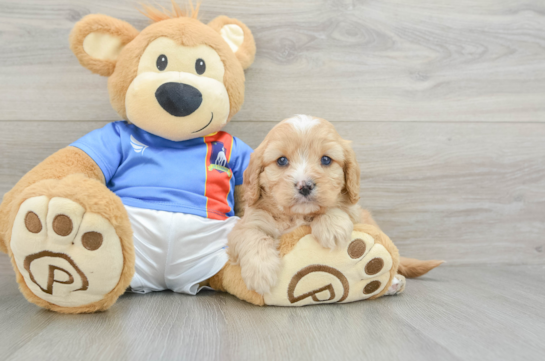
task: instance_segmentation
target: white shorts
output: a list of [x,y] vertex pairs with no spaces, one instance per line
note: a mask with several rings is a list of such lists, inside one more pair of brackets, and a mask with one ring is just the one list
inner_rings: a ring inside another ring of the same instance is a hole
[[220,271],[228,259],[226,251],[227,245],[227,236],[239,218],[231,217],[226,220],[215,220],[189,214],[152,210],[125,206],[128,213],[134,234],[135,264],[135,274],[130,285],[133,292],[140,293],[167,290],[194,295],[200,290],[199,283],[208,279]]

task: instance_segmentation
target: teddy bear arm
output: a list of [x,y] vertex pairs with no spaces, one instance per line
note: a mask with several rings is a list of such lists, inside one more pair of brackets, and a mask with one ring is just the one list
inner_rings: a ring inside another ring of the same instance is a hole
[[18,211],[13,207],[18,207],[15,201],[21,193],[28,187],[40,181],[48,179],[61,179],[69,175],[80,173],[89,178],[97,180],[103,183],[105,182],[103,174],[97,164],[84,152],[78,148],[69,146],[56,152],[47,158],[31,170],[24,176],[17,183],[9,192],[5,194],[0,205],[0,250],[7,254],[7,235],[11,227],[9,220],[11,215]]
[[234,205],[235,215],[242,218],[244,214],[245,204],[244,198],[243,195],[243,185],[236,185],[235,188],[234,195],[235,201]]

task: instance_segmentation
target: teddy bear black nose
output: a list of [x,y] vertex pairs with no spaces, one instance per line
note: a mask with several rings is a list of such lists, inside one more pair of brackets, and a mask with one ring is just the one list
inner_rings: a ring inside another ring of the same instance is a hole
[[202,102],[202,95],[200,91],[191,85],[173,82],[169,82],[161,85],[157,90],[155,94],[157,100],[163,109],[173,116],[182,117],[190,115],[198,109]]

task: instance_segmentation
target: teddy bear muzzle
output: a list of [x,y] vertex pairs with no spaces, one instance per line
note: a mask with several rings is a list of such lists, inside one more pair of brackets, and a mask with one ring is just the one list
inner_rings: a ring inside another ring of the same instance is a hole
[[196,88],[188,84],[173,82],[168,82],[159,86],[155,94],[156,99],[163,109],[173,116],[180,117],[185,117],[195,112],[199,108],[202,103],[202,93]]

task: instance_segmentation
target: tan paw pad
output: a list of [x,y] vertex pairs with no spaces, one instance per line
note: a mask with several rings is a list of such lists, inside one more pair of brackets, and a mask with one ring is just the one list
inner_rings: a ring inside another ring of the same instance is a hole
[[48,198],[43,196],[27,199],[21,206],[15,220],[10,245],[18,270],[22,275],[28,288],[38,297],[55,305],[66,307],[77,307],[99,301],[116,286],[120,279],[123,266],[123,257],[120,240],[111,224],[98,214],[86,213],[82,206],[68,199],[62,198]]
[[269,294],[264,295],[265,303],[270,305],[291,306],[338,302],[351,302],[369,298],[381,292],[389,282],[392,259],[385,247],[380,244],[376,244],[372,236],[366,233],[354,231],[352,235],[352,240],[343,248],[332,250],[321,247],[311,234],[307,235],[299,240],[291,252],[284,256],[278,284],[273,288]]

